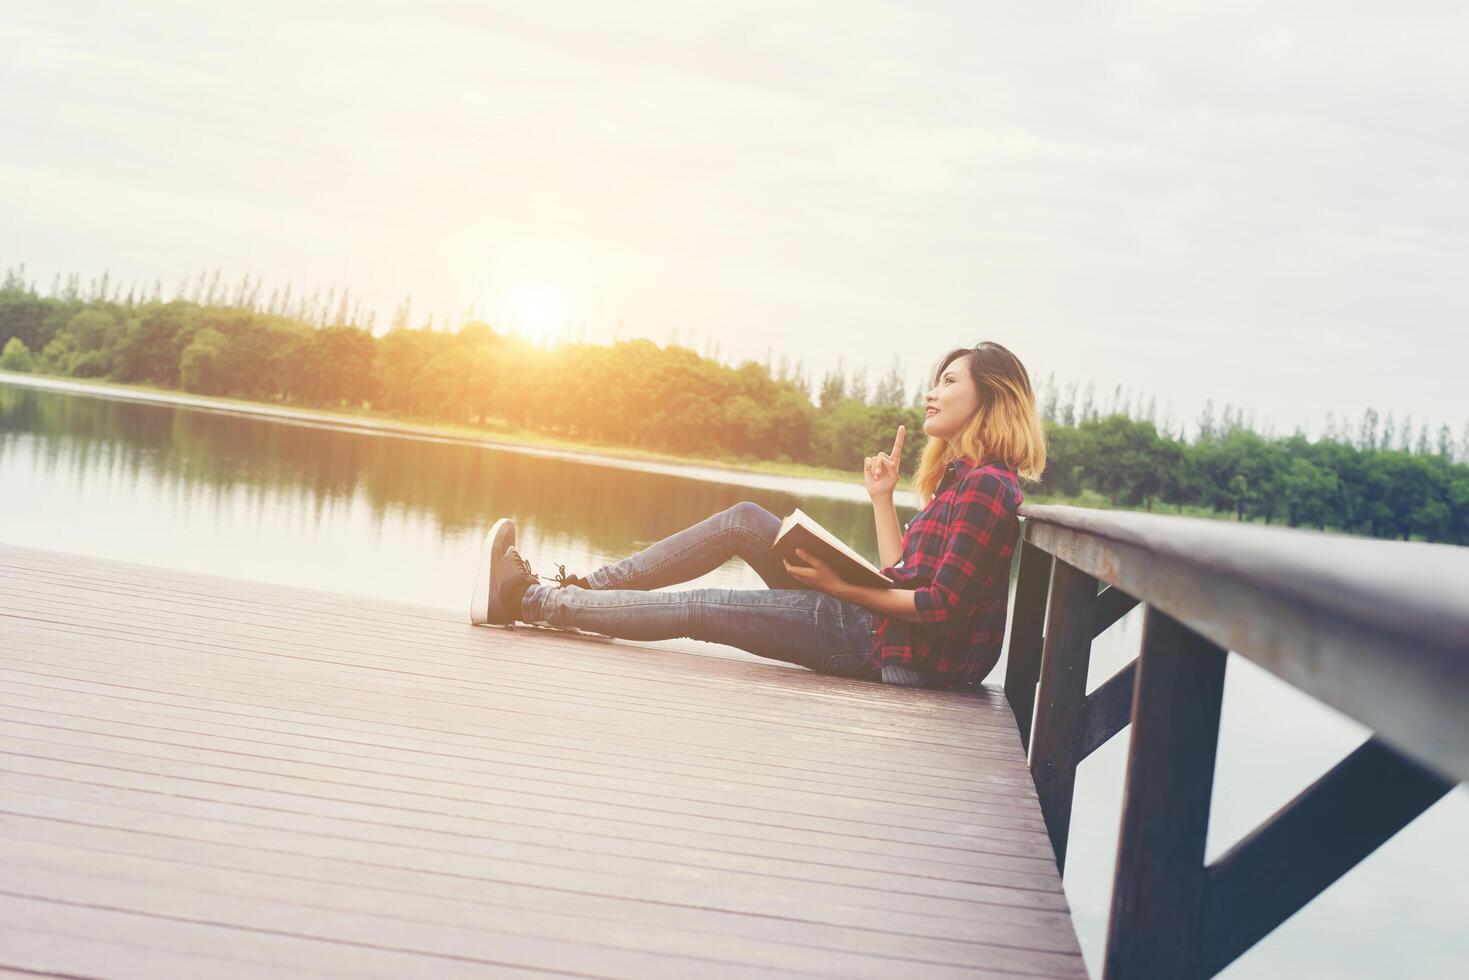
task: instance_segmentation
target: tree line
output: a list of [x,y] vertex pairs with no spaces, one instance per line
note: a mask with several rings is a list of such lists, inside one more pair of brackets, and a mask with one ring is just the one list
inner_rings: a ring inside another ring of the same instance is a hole
[[[229,288],[201,277],[191,297],[163,299],[160,288],[124,291],[104,278],[83,289],[73,276],[44,295],[12,269],[0,284],[0,369],[107,380],[315,408],[379,412],[401,418],[501,430],[513,426],[580,441],[718,458],[776,460],[850,470],[875,447],[889,445],[897,424],[921,430],[921,392],[906,394],[898,364],[875,382],[839,366],[813,384],[800,364],[749,361],[733,366],[678,345],[640,339],[604,344],[563,343],[543,348],[474,320],[453,331],[409,324],[407,303],[381,336],[346,294],[295,300],[246,280]],[[1249,520],[1469,545],[1469,425],[1457,441],[1449,428],[1384,419],[1371,409],[1357,425],[1331,419],[1321,438],[1260,432],[1240,410],[1206,408],[1190,433],[1170,417],[1159,420],[1155,401],[1114,389],[1109,400],[1047,378],[1037,390],[1048,438],[1050,462],[1037,493],[1111,506],[1202,508]],[[913,473],[923,440],[907,440],[903,471]]]

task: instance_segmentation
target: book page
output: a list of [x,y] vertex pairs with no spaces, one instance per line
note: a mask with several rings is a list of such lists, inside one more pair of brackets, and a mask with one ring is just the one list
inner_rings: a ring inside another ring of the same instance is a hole
[[881,571],[869,561],[799,509],[795,509],[782,524],[780,535],[784,535],[791,525],[800,524],[814,535],[872,572],[881,576]]

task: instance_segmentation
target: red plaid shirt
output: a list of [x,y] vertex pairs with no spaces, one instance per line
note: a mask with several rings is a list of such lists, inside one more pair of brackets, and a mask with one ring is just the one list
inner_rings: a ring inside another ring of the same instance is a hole
[[977,686],[993,667],[1000,654],[1006,625],[1011,558],[1020,533],[1016,509],[1023,499],[1015,473],[998,463],[975,464],[960,458],[949,465],[932,500],[908,525],[902,541],[902,558],[897,565],[883,570],[903,588],[914,590],[920,624],[877,615],[871,657],[876,668],[895,663],[911,667],[940,687]]

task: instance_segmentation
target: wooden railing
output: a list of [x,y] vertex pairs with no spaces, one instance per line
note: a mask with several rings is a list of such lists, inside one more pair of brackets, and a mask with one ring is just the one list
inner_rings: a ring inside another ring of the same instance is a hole
[[[1132,728],[1103,974],[1105,980],[1209,977],[1215,975],[1469,775],[1469,548],[1379,541],[1177,517],[1033,505],[1020,510],[1025,519],[1005,681],[1059,865],[1064,871],[1076,767],[1128,723]],[[1215,862],[1204,861],[1227,651],[1232,651],[1373,730],[1373,736]],[[1092,640],[1141,602],[1146,608],[1140,652],[1135,660],[1089,694],[1086,690]]]

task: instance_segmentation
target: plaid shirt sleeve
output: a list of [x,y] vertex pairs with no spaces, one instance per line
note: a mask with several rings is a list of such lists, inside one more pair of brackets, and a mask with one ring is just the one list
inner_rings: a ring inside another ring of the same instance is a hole
[[954,626],[965,627],[976,612],[981,598],[976,589],[981,580],[980,571],[995,561],[1000,549],[990,547],[1005,523],[1014,520],[1015,505],[1010,486],[990,468],[974,470],[956,488],[941,555],[930,584],[916,589],[914,599],[916,610],[929,633],[937,638],[946,636]]

